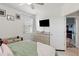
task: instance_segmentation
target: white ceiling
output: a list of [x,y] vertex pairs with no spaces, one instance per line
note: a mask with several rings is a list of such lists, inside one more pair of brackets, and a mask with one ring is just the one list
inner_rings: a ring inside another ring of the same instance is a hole
[[32,9],[31,6],[26,3],[23,4],[19,3],[7,3],[9,4],[5,4],[13,7],[14,7],[14,8],[22,10],[22,11],[34,14],[41,13],[39,12],[49,14],[49,13],[53,13],[54,11],[54,14],[56,10],[60,10],[62,8],[63,4],[64,3],[45,3],[44,5],[40,5],[34,4],[35,9]]
[[77,11],[76,11],[67,15],[68,16],[79,16],[79,10]]

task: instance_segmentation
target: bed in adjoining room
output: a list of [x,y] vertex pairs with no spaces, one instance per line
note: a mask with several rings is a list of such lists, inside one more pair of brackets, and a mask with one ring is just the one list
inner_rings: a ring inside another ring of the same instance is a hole
[[[55,56],[55,48],[45,44],[39,42],[34,42],[34,41],[26,41],[26,40],[23,40],[23,38],[15,39],[14,41],[13,39],[8,39],[8,44],[5,44],[5,42],[1,45],[1,47],[0,47],[2,50],[0,51],[0,54],[1,54],[1,51],[2,51],[2,56]],[[2,46],[5,46],[5,47],[2,47]],[[2,48],[1,47],[2,47]],[[7,48],[6,47],[7,47]],[[3,48],[3,49],[2,49]]]

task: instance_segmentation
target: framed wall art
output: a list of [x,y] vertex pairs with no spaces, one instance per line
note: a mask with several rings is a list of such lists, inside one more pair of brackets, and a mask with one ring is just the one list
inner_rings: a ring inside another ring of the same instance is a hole
[[20,19],[20,15],[18,14],[16,14],[16,19]]
[[0,9],[0,16],[6,16],[6,10]]
[[7,20],[14,21],[14,16],[11,15],[7,15]]

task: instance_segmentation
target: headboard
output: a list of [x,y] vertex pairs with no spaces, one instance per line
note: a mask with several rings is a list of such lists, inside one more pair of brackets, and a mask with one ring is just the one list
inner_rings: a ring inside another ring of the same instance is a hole
[[17,42],[22,41],[23,41],[23,37],[17,36],[16,37],[12,37],[4,39],[3,40],[3,41],[5,44],[7,40],[8,44]]

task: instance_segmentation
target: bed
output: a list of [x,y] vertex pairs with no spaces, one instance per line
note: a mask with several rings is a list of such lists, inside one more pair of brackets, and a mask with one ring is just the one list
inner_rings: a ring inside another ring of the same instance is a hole
[[[7,44],[7,45],[13,54],[13,56],[50,56],[55,56],[55,48],[52,47],[48,45],[44,44],[43,44],[39,42],[30,41],[22,40],[23,41],[19,41],[13,42],[9,44]],[[9,56],[12,56],[12,55],[9,54]]]

